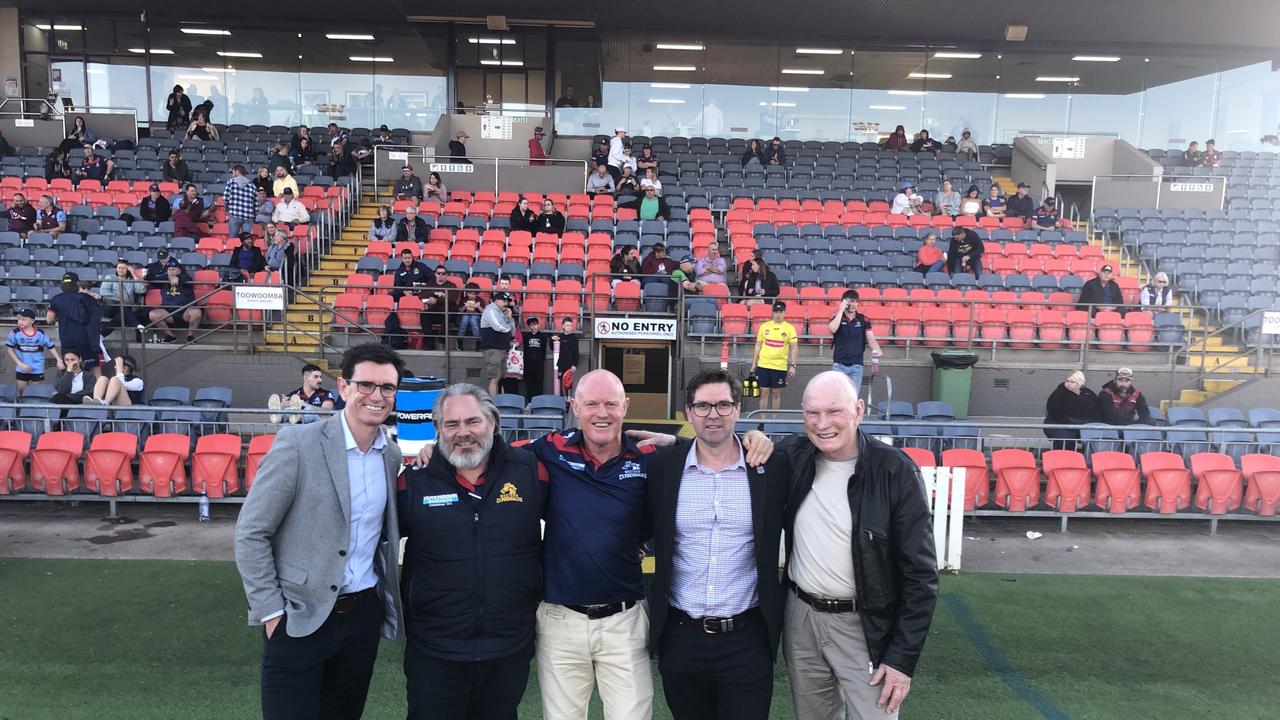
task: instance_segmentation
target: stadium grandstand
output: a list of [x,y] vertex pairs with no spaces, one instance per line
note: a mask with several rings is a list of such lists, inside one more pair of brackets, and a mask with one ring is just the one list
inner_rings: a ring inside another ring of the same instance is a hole
[[[867,434],[903,450],[934,484],[962,470],[954,503],[979,569],[1024,581],[1031,570],[986,548],[1058,532],[1052,552],[1106,538],[1115,553],[1178,554],[1139,571],[1103,553],[1084,566],[1052,558],[1034,572],[1062,576],[1008,600],[970,575],[943,578],[944,612],[903,717],[1203,717],[1173,695],[1139,707],[1126,696],[1134,675],[1064,682],[1031,631],[987,636],[980,627],[1049,602],[1069,598],[1050,622],[1080,624],[1094,608],[1066,574],[1092,575],[1107,598],[1187,592],[1188,608],[1156,608],[1189,627],[1254,588],[1163,585],[1128,575],[1280,577],[1273,559],[1246,568],[1241,556],[1276,556],[1280,478],[1280,126],[1280,4],[1249,0],[1230,10],[1189,2],[1079,0],[1066,8],[975,7],[961,3],[680,3],[602,4],[433,1],[290,7],[226,0],[196,12],[145,2],[14,2],[0,11],[0,304],[8,346],[0,361],[0,517],[11,552],[0,546],[0,605],[78,616],[90,603],[45,597],[77,586],[35,580],[28,594],[5,581],[65,557],[91,560],[66,570],[87,584],[108,556],[209,562],[224,576],[232,526],[280,427],[318,422],[344,406],[335,388],[344,351],[367,342],[389,345],[432,390],[463,382],[491,388],[509,442],[574,428],[574,380],[593,368],[617,374],[629,396],[628,428],[692,436],[683,388],[698,373],[723,367],[747,388],[736,429],[780,440],[806,431],[800,399],[810,378],[854,360]],[[0,717],[242,717],[256,714],[256,678],[221,666],[188,716],[137,682],[93,716],[82,712],[104,688],[91,683],[54,702],[55,679],[0,691]],[[150,555],[98,555],[72,541],[101,519],[173,519],[169,546]],[[1270,717],[1280,694],[1252,685],[1267,654],[1252,647],[1233,655],[1243,686],[1209,704],[1227,717]],[[218,601],[219,641],[243,651],[222,664],[256,666],[256,646],[245,646],[240,588],[171,570]],[[42,676],[65,659],[14,625],[0,632],[0,666],[10,678]],[[516,328],[494,376],[484,318],[503,302]],[[375,682],[369,716],[399,716],[400,676]],[[1119,634],[1094,648],[1067,637],[1062,652],[1136,657]],[[780,322],[793,334],[779,370],[759,364]],[[757,390],[765,370],[788,376],[773,407]],[[123,588],[103,591],[141,617],[149,610]],[[1160,672],[1193,653],[1161,643]],[[773,718],[795,718],[786,692],[775,691]],[[520,718],[542,717],[533,683]],[[201,658],[167,649],[163,655],[196,670]],[[1178,693],[1199,692],[1195,679],[1178,675]],[[180,641],[185,619],[164,617]]]

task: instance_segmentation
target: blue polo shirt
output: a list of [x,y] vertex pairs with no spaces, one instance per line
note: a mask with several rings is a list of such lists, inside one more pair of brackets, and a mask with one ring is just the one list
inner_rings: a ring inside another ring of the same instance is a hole
[[642,600],[645,593],[640,562],[640,547],[650,534],[645,506],[648,462],[656,449],[649,447],[640,448],[624,437],[621,454],[598,465],[583,452],[581,432],[574,428],[533,440],[524,447],[534,453],[546,469],[550,482],[543,551],[546,602],[567,605],[603,604]]
[[32,334],[27,334],[18,329],[11,330],[6,341],[6,346],[14,349],[15,353],[20,361],[31,368],[30,374],[38,375],[44,373],[45,367],[46,351],[55,347],[53,342],[43,331],[33,328]]
[[844,366],[862,365],[866,342],[866,332],[871,329],[871,324],[865,316],[855,313],[854,317],[850,319],[842,315],[839,327],[834,335],[833,350],[833,362]]

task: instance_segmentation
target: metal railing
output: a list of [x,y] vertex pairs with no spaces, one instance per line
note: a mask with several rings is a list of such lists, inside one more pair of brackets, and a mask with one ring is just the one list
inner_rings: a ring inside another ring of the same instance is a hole
[[[61,108],[46,98],[22,98],[10,97],[0,101],[0,116],[17,115],[22,118],[29,116],[42,117],[46,115],[53,117],[59,117],[63,114]],[[27,103],[35,103],[39,109],[33,112],[27,109]],[[18,107],[16,111],[10,108],[10,102]]]
[[[384,198],[392,198],[390,191],[395,181],[381,180],[387,163],[397,163],[402,164],[406,162],[423,163],[427,165],[425,172],[418,172],[419,168],[415,168],[415,173],[421,178],[432,172],[432,167],[438,165],[453,165],[470,164],[472,168],[493,166],[493,191],[495,196],[500,192],[504,164],[508,167],[544,167],[565,166],[575,168],[580,167],[582,171],[580,192],[584,192],[590,171],[586,160],[554,158],[505,157],[491,156],[469,156],[465,158],[456,158],[431,152],[424,146],[380,145],[379,149],[388,150],[385,160],[383,154],[375,150],[373,166],[375,194],[375,201],[382,202]],[[397,154],[395,159],[391,159],[390,152],[404,153],[404,158]],[[449,174],[449,170],[439,170],[443,174]]]

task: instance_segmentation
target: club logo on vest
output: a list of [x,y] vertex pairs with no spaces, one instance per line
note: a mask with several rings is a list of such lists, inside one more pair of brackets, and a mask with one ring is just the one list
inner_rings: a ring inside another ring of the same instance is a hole
[[499,504],[507,502],[523,502],[523,498],[520,497],[514,483],[507,482],[502,487],[500,491],[499,496],[495,502]]

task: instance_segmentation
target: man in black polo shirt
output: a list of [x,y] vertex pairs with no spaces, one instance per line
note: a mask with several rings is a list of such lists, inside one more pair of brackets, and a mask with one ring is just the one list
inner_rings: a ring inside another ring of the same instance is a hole
[[874,335],[870,321],[865,316],[858,313],[857,308],[859,296],[857,290],[850,289],[843,294],[840,306],[827,327],[833,336],[833,362],[832,369],[850,377],[855,387],[860,391],[864,368],[863,362],[865,350],[869,345],[872,352],[872,373],[876,373],[882,352],[879,344]]
[[1036,201],[1029,196],[1030,187],[1026,182],[1018,183],[1016,194],[1007,199],[1005,217],[1016,217],[1021,219],[1026,223],[1030,223],[1031,219],[1036,214]]

